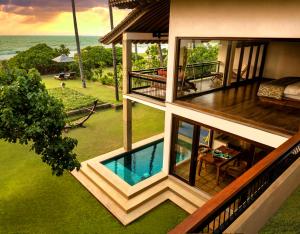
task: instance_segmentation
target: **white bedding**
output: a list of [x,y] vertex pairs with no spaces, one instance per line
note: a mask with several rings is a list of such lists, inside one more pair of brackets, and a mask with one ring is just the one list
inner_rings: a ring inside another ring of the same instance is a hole
[[300,101],[300,95],[286,95],[285,93],[284,97],[287,98],[291,99],[298,100]]
[[291,84],[286,87],[284,91],[284,96],[286,97],[291,95],[292,96],[296,96],[297,98],[295,99],[300,99],[300,82],[296,82],[296,83]]

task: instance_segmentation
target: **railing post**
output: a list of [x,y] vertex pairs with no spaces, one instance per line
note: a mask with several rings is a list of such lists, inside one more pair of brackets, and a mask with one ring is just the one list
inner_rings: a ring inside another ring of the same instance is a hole
[[132,93],[132,76],[130,72],[128,75],[128,93]]

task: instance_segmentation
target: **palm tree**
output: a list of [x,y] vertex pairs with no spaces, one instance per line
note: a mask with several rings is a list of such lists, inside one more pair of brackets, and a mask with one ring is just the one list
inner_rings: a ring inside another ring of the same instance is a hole
[[[115,89],[115,97],[118,102],[119,100],[118,83],[117,70],[116,52],[116,50],[115,45],[116,44],[112,43],[112,49],[113,63],[114,73]],[[114,28],[113,17],[112,7],[109,1],[110,0],[108,0],[109,12],[110,20],[111,30],[115,29]]]
[[160,67],[163,67],[164,66],[163,57],[161,45],[160,41],[157,45],[159,58],[160,63]]
[[72,8],[73,18],[74,27],[76,42],[77,50],[79,65],[80,75],[82,83],[82,87],[85,88],[86,88],[86,82],[84,77],[82,61],[80,45],[78,29],[77,25],[76,12],[75,4],[75,0],[71,0],[72,4]]

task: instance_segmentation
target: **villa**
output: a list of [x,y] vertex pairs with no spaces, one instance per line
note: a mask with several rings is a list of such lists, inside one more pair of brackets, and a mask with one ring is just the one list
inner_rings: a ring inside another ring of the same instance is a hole
[[[121,43],[123,50],[123,107],[124,147],[84,162],[80,171],[71,173],[123,224],[127,225],[165,201],[170,200],[191,214],[182,222],[169,233],[186,233],[190,232],[205,233],[256,233],[276,211],[284,201],[300,185],[300,13],[300,2],[295,0],[273,1],[254,0],[250,1],[220,0],[211,1],[191,0],[109,0],[112,7],[132,9],[126,18],[110,32],[101,39],[103,44]],[[140,103],[165,112],[165,133],[132,144],[132,102]],[[168,66],[137,71],[132,70],[133,44],[168,44]],[[197,61],[198,48],[215,48],[216,56],[212,59]]]

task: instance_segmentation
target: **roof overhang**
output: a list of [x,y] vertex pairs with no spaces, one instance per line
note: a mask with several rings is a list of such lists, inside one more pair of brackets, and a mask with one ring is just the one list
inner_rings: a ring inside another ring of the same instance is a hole
[[144,7],[148,5],[156,2],[160,2],[162,0],[109,0],[109,3],[112,7],[116,7],[122,9],[127,9],[125,8],[132,9],[140,6],[143,7]]
[[[164,35],[168,34],[169,28],[169,21],[170,5],[169,0],[160,0],[159,2],[155,2],[145,7],[141,7],[139,6],[132,10],[126,18],[122,21],[110,32],[100,39],[100,42],[104,44],[108,44],[115,43],[113,44],[122,43],[122,34],[126,32],[131,32],[152,33],[158,37],[163,34]],[[151,39],[150,41],[134,41],[134,43],[152,43]],[[166,42],[165,38],[162,42]],[[156,39],[153,43],[158,41]]]

